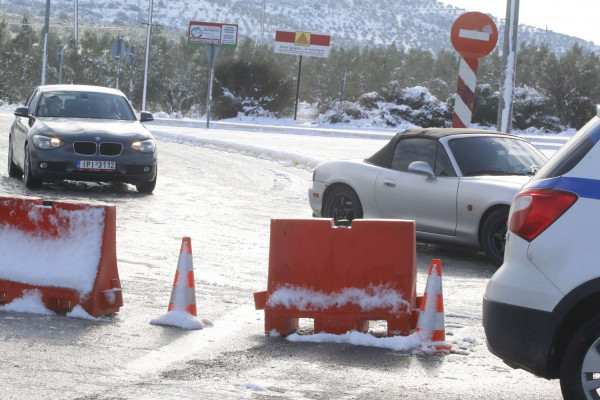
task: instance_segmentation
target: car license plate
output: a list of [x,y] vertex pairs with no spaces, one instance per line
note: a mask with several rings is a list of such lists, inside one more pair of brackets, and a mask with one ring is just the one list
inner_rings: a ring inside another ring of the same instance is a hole
[[116,169],[116,161],[104,161],[82,160],[77,160],[77,168],[81,170],[94,170],[107,171],[111,171]]

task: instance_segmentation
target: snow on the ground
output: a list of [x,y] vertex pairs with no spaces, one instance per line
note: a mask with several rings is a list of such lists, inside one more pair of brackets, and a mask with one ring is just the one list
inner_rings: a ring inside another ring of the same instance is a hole
[[[433,342],[429,341],[419,332],[406,336],[377,337],[369,333],[363,333],[355,331],[350,331],[341,335],[325,333],[317,333],[310,335],[302,335],[294,333],[286,337],[287,341],[296,342],[319,343],[327,343],[348,344],[360,346],[383,348],[395,351],[411,352],[419,354],[442,353],[444,354],[449,352],[439,350],[438,347],[445,347],[449,344],[446,342]],[[278,336],[273,331],[270,336]]]
[[275,151],[264,146],[256,145],[241,144],[217,139],[210,139],[183,134],[170,132],[163,130],[158,130],[152,129],[155,137],[161,140],[183,144],[205,147],[210,149],[245,155],[261,159],[278,162],[285,166],[291,166],[311,170],[320,160],[305,156],[298,153],[286,151]]
[[54,315],[55,313],[45,307],[42,301],[42,293],[38,290],[27,290],[23,292],[23,297],[14,299],[12,302],[0,307],[0,311],[5,311],[29,313],[44,315]]
[[[76,289],[83,293],[89,292],[93,284],[100,251],[102,229],[92,229],[101,225],[92,214],[85,219],[85,228],[75,226],[72,232],[63,237],[55,238],[44,238],[17,231],[6,226],[0,226],[0,278],[34,285],[67,287]],[[277,127],[280,132],[298,135],[334,135],[346,137],[379,138],[392,137],[400,128],[385,129],[345,124],[330,125],[299,123],[290,119],[244,117],[220,122],[227,124],[237,124],[235,129],[260,130],[262,126]],[[210,139],[158,130],[158,139],[213,148],[218,150],[239,153],[305,169],[313,169],[320,160],[290,151],[274,151],[270,146],[268,134],[262,142],[251,145],[235,143],[217,139]],[[436,348],[417,334],[404,337],[377,337],[370,334],[353,331],[342,335],[319,333],[308,335],[291,334],[286,339],[293,342],[342,343],[385,348],[400,351],[430,352]],[[383,303],[397,307],[406,306],[405,300],[380,292],[374,295],[350,289],[339,297],[333,298],[287,289],[271,299],[286,304],[303,304],[307,299],[325,306],[347,302],[378,306]],[[43,306],[40,291],[27,291],[24,296],[4,306],[0,306],[0,311],[25,312],[46,315],[55,314]],[[186,329],[201,329],[206,325],[212,325],[211,321],[201,320],[185,312],[171,312],[152,320],[151,324],[176,326]],[[180,114],[170,115],[156,112],[155,117],[163,119],[157,123],[187,124],[200,127],[203,121],[181,118]],[[94,319],[80,307],[76,307],[68,316],[79,318]],[[513,134],[542,136],[543,132],[531,129]],[[576,131],[570,130],[552,137],[571,137]],[[239,385],[258,392],[264,389],[248,384]],[[16,106],[1,106],[0,110],[12,111]],[[475,342],[467,340],[462,349]],[[42,265],[38,260],[46,260]]]
[[198,318],[185,311],[177,311],[173,310],[159,317],[155,318],[150,321],[150,324],[155,325],[160,325],[178,327],[182,329],[191,330],[196,330],[203,329],[204,325],[202,321]]

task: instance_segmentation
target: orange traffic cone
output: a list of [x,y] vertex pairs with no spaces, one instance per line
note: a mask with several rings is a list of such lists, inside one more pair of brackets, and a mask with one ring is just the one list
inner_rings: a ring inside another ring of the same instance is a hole
[[442,282],[441,261],[438,259],[433,259],[430,268],[425,291],[422,301],[416,331],[423,340],[429,344],[424,350],[429,353],[440,353],[451,350],[451,346],[445,342],[445,327],[442,288]]
[[191,240],[189,237],[183,237],[177,268],[169,305],[167,311],[186,311],[193,316],[197,315],[194,280],[193,263],[192,257]]
[[[149,321],[153,325],[166,325],[178,327],[185,329],[202,329],[204,326],[203,321],[197,318],[192,253],[190,237],[183,237],[174,283],[172,290],[167,314]],[[205,324],[211,325],[210,321],[203,320]]]

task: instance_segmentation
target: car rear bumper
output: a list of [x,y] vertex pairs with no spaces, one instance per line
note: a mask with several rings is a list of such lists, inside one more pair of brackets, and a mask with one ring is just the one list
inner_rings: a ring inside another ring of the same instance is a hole
[[510,232],[507,239],[503,264],[488,282],[483,300],[483,322],[489,350],[512,367],[526,370],[536,375],[554,379],[555,375],[552,358],[554,351],[554,338],[558,330],[559,318],[554,310],[563,295],[531,261],[527,255],[530,243]]
[[490,352],[502,359],[505,363],[514,368],[520,368],[545,378],[556,378],[556,372],[552,364],[553,344],[554,334],[557,329],[557,320],[553,313],[493,301],[484,297],[483,302],[483,324],[487,341],[487,346]]

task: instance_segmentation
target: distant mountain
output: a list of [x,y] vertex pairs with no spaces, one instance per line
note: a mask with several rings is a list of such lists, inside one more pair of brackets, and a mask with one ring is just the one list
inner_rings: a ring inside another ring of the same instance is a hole
[[[395,42],[398,47],[406,49],[417,48],[435,52],[441,48],[452,48],[449,36],[450,29],[456,18],[465,11],[433,0],[276,0],[154,0],[153,23],[180,30],[186,30],[190,21],[220,22],[238,24],[240,37],[250,37],[257,41],[272,41],[276,30],[301,30],[332,35],[332,45],[343,46],[361,45],[381,46]],[[149,0],[79,0],[79,14],[82,27],[87,23],[108,23],[120,25],[139,26],[148,21]],[[600,47],[591,42],[546,30],[521,25],[518,35],[519,42],[545,43],[558,53],[562,53],[577,43],[587,49],[600,53]],[[42,17],[45,11],[46,0],[0,0],[0,9],[7,13]],[[51,0],[51,15],[53,19],[73,19],[74,0]],[[499,47],[503,39],[504,23],[502,19],[495,19],[499,29]],[[262,28],[264,3],[264,34]]]

